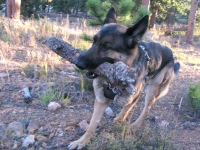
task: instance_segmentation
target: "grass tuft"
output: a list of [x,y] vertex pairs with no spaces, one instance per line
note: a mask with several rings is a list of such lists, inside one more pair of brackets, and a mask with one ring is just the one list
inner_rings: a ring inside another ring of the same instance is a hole
[[191,104],[194,109],[196,110],[200,110],[200,84],[195,83],[191,83],[193,84],[190,84],[188,91],[188,94],[191,100]]

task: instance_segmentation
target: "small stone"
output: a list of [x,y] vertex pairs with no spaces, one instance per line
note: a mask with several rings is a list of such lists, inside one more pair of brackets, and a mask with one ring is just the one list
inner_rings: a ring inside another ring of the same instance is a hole
[[38,135],[37,137],[36,135],[36,140],[40,142],[44,142],[48,140],[47,139],[46,137],[42,135]]
[[23,138],[22,148],[23,147],[27,148],[30,144],[34,144],[35,142],[35,135],[31,135],[27,136],[24,140]]
[[169,122],[165,121],[167,120],[162,120],[159,124],[160,127],[165,127],[169,125]]
[[84,120],[82,121],[78,124],[81,129],[85,131],[87,131],[87,130],[89,126],[89,123],[88,125],[87,120]]
[[61,71],[60,74],[65,75],[68,73],[64,71]]
[[187,122],[183,123],[183,128],[186,129],[194,130],[197,126],[198,128],[198,124],[194,122],[186,121]]
[[47,143],[43,143],[42,146],[44,148],[48,147],[47,146]]
[[66,127],[67,126],[75,126],[79,123],[76,121],[71,122],[67,123]]
[[114,115],[113,110],[109,107],[107,107],[105,111],[105,113],[109,116],[113,117]]
[[8,130],[14,131],[17,135],[17,136],[21,136],[23,133],[23,127],[22,123],[14,121],[15,122],[10,123],[8,126]]
[[31,120],[29,124],[27,130],[30,132],[28,133],[34,134],[35,130],[39,129],[39,122],[36,120]]
[[61,128],[58,128],[56,132],[56,135],[59,137],[63,137],[64,135],[64,133]]
[[74,128],[73,126],[68,126],[70,127],[66,127],[65,130],[65,131],[70,132],[75,129]]
[[49,139],[52,139],[55,135],[56,132],[54,130],[51,134],[50,132]]
[[14,146],[13,144],[12,150],[14,150],[18,149],[18,148],[20,144],[19,142],[15,141],[14,142]]
[[60,133],[59,135],[58,133],[58,137],[63,137],[64,133]]
[[62,106],[58,103],[56,102],[50,102],[48,105],[48,110],[53,111],[59,108],[60,107]]

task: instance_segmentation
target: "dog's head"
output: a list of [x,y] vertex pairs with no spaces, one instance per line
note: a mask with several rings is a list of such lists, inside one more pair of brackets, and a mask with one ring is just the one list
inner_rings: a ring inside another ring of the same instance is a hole
[[115,8],[111,7],[108,12],[106,16],[105,20],[101,29],[93,38],[93,43],[91,48],[87,51],[83,53],[78,57],[76,62],[76,66],[81,69],[93,70],[94,69],[100,65],[105,62],[114,63],[118,61],[121,61],[128,65],[132,63],[134,58],[134,54],[137,48],[137,44],[141,41],[142,37],[146,31],[148,26],[148,17],[147,15],[140,19],[137,23],[130,27],[122,26],[124,25],[117,24],[116,17]]

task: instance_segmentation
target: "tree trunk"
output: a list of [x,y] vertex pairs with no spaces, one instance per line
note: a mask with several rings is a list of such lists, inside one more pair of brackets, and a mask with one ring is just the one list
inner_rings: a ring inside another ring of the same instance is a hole
[[23,19],[26,20],[27,16],[27,1],[25,0],[23,2],[24,8]]
[[50,5],[49,0],[47,0],[47,13],[49,13],[49,11]]
[[[94,73],[100,76],[110,83],[111,85],[115,87],[119,87],[121,91],[124,89],[123,91],[126,92],[127,96],[129,94],[131,95],[135,93],[136,91],[134,85],[135,87],[135,83],[137,76],[137,74],[136,69],[132,68],[130,68],[125,64],[121,62],[117,62],[113,64],[108,63],[106,62],[97,67],[95,70],[93,70]],[[69,44],[62,40],[56,37],[51,37],[43,41],[43,45],[44,44],[51,50],[60,56],[66,59],[70,62],[74,64],[75,64],[77,57],[83,52],[73,47]]]
[[175,22],[175,12],[174,7],[173,9],[172,7],[168,9],[167,14],[166,21],[168,26],[171,27]]
[[149,10],[150,2],[150,0],[142,0],[142,5],[146,7],[147,9],[148,10]]
[[188,27],[186,37],[186,42],[190,44],[192,44],[194,35],[194,30],[196,19],[196,15],[198,7],[198,0],[192,0],[190,12],[189,17],[188,23]]
[[158,9],[157,7],[154,7],[152,11],[152,15],[151,16],[149,25],[149,29],[154,29],[155,28],[156,20]]
[[6,7],[7,15],[5,15],[9,18],[11,18],[19,20],[20,18],[20,14],[21,0],[6,0]]

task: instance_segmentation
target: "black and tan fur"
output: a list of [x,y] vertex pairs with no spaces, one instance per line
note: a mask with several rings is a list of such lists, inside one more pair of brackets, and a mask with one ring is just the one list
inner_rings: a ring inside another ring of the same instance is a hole
[[[175,73],[177,73],[180,67],[180,63],[175,63],[172,52],[169,48],[153,41],[149,41],[141,42],[141,40],[148,27],[148,16],[145,16],[142,18],[135,24],[131,27],[127,27],[122,25],[117,24],[115,10],[113,7],[107,12],[106,18],[102,27],[100,31],[95,35],[92,47],[81,55],[78,57],[76,64],[80,69],[93,70],[101,64],[105,62],[114,63],[118,61],[121,61],[126,64],[130,67],[138,68],[138,75],[135,87],[137,91],[134,95],[127,95],[123,93],[121,97],[119,97],[118,103],[121,103],[123,106],[122,110],[114,120],[114,122],[121,122],[125,121],[130,111],[134,107],[138,100],[146,82],[146,76],[149,76],[148,83],[146,93],[145,101],[145,105],[142,112],[136,121],[130,125],[129,132],[131,129],[135,129],[139,127],[147,116],[149,112],[151,107],[158,99],[167,94],[170,82],[173,78]],[[94,134],[98,123],[100,120],[105,110],[108,106],[110,101],[105,95],[101,77],[97,77],[93,82],[94,90],[96,98],[94,107],[94,111],[91,119],[89,127],[85,134],[78,140],[73,142],[69,145],[69,149],[80,149],[84,147]],[[145,50],[138,48],[140,44],[144,46]],[[146,54],[150,57],[150,61],[148,62]]]

